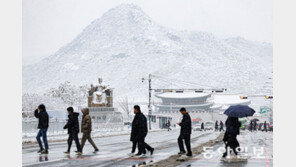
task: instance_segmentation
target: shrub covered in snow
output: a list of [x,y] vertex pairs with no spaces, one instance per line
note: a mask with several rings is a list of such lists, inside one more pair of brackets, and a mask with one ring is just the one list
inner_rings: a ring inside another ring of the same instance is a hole
[[[71,85],[71,83],[67,81],[54,88],[52,88],[42,95],[34,93],[24,93],[22,96],[22,111],[32,111],[36,109],[39,104],[45,104],[46,108],[49,110],[54,110],[63,109],[68,106],[75,106],[73,107],[86,105],[87,99],[87,95],[88,89],[87,85],[81,86],[79,86]],[[22,117],[26,117],[30,115],[30,114],[24,112]]]

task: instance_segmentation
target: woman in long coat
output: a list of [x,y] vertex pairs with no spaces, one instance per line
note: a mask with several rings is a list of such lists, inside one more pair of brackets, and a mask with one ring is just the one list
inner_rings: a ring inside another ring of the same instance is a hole
[[225,124],[226,124],[226,131],[224,135],[223,141],[224,141],[226,149],[226,151],[223,155],[223,157],[224,159],[227,155],[228,151],[227,149],[231,148],[236,156],[237,154],[237,150],[235,150],[239,147],[239,143],[236,137],[238,136],[240,132],[239,132],[241,124],[238,120],[238,118],[234,117],[228,117]]

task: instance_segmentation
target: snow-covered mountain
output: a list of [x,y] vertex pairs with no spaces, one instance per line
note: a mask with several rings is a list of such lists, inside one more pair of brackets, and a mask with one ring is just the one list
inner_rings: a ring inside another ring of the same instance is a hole
[[[107,11],[101,18],[95,20],[80,33],[72,42],[61,48],[54,54],[33,65],[23,67],[23,92],[28,92],[41,93],[53,87],[57,87],[62,82],[69,81],[74,84],[79,85],[88,84],[96,82],[98,77],[102,77],[105,82],[115,89],[115,96],[128,96],[143,99],[147,99],[148,86],[147,82],[142,83],[141,78],[148,77],[149,73],[160,75],[185,81],[225,88],[232,92],[253,93],[263,93],[269,88],[265,88],[267,79],[272,77],[272,59],[273,53],[272,45],[268,43],[262,43],[249,41],[240,37],[226,39],[217,37],[208,32],[201,32],[179,31],[162,26],[150,19],[139,7],[132,4],[123,4]],[[158,87],[158,83],[153,85]],[[162,83],[169,85],[172,83]]]

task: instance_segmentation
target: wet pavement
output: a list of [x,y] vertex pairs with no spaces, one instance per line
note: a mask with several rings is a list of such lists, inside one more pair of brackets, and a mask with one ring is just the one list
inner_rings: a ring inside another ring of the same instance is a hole
[[[48,155],[40,155],[36,153],[39,149],[37,145],[28,147],[23,146],[22,155],[22,162],[23,166],[52,166],[56,167],[61,166],[106,166],[110,167],[139,166],[140,164],[159,161],[160,160],[165,159],[179,151],[178,147],[177,140],[179,133],[179,129],[175,129],[171,131],[167,131],[149,132],[146,138],[146,142],[150,145],[155,148],[153,156],[147,156],[147,158],[132,158],[127,155],[131,151],[132,143],[129,141],[130,137],[129,135],[124,135],[108,137],[98,138],[94,138],[94,142],[96,143],[100,150],[97,154],[92,153],[93,149],[91,145],[87,142],[84,149],[84,154],[80,156],[75,155],[74,151],[77,149],[73,141],[72,147],[71,154],[66,156],[63,152],[67,150],[67,145],[66,141],[52,144],[49,145],[50,149]],[[216,138],[219,134],[219,132],[200,132],[194,131],[192,135],[191,140],[192,147],[199,145],[208,141]]]
[[213,148],[208,148],[208,151],[193,158],[187,162],[185,162],[179,167],[191,167],[189,166],[196,167],[194,166],[203,167],[273,167],[273,132],[256,132],[242,131],[238,138],[241,147],[245,150],[247,150],[247,155],[242,153],[239,155],[243,156],[248,157],[248,161],[244,162],[221,162],[220,159],[222,154],[225,150],[224,147],[225,147],[223,143],[220,143],[213,146]]

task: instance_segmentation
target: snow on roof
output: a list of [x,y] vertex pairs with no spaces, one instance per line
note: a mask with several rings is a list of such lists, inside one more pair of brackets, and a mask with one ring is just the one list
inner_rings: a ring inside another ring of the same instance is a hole
[[187,92],[180,93],[172,92],[166,92],[164,93],[163,93],[155,95],[156,97],[163,98],[198,98],[203,97],[210,96],[210,94],[204,93]]
[[212,98],[213,96],[213,101],[215,104],[222,105],[236,105],[240,104],[243,105],[247,105],[251,104],[251,100],[247,99],[241,99],[239,95],[213,95]]
[[223,107],[220,105],[215,104],[209,108],[214,109],[219,109]]
[[[201,107],[212,106],[213,104],[213,102],[209,102],[201,104],[189,105],[174,105],[171,107],[180,107],[178,108],[185,107]],[[170,105],[155,104],[154,103],[155,106],[162,107],[170,107]]]

